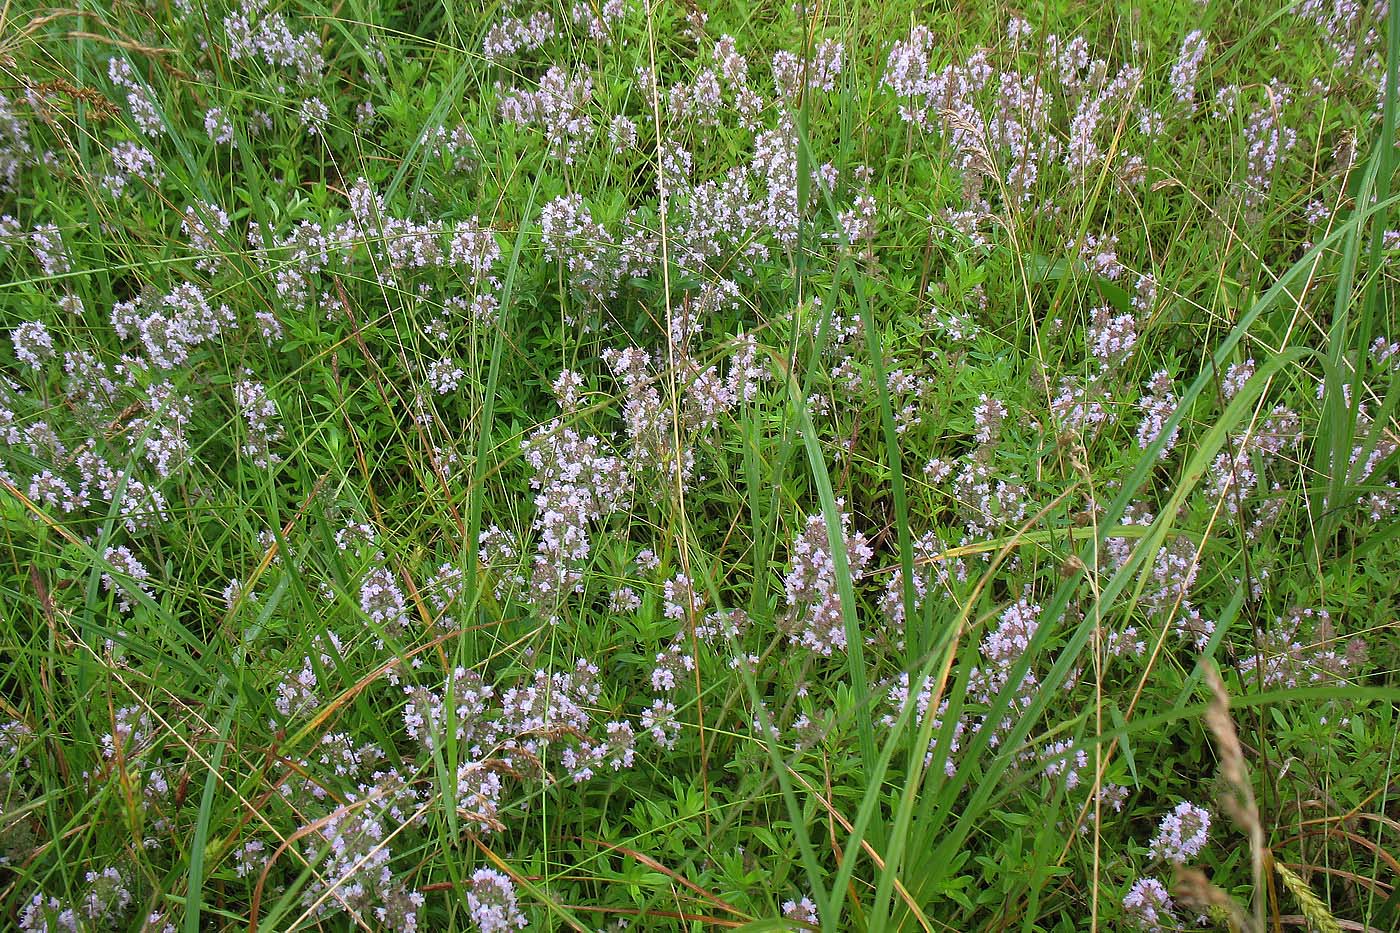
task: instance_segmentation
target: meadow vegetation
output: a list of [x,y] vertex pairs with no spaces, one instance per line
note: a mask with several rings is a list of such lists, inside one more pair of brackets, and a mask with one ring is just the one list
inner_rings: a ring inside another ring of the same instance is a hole
[[1379,0],[752,3],[748,0],[518,0],[489,6],[420,0],[126,0],[61,7],[6,0],[0,22],[0,926],[28,931],[371,930],[1389,930],[1400,926],[1400,810],[1396,790],[1400,340],[1395,173],[1400,9]]

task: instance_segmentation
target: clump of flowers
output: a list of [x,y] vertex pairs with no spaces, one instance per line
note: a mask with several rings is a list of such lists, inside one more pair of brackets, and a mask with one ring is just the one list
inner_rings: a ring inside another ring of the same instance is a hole
[[406,686],[404,690],[409,699],[404,708],[403,719],[408,736],[422,743],[429,753],[440,746],[447,736],[449,716],[452,720],[456,743],[477,758],[484,757],[500,736],[498,728],[488,710],[496,690],[474,671],[459,666],[445,682],[441,690],[435,691],[420,686]]
[[1174,863],[1184,863],[1193,859],[1206,847],[1211,821],[1210,812],[1187,801],[1182,801],[1162,819],[1157,832],[1149,844],[1149,851],[1152,856]]
[[128,587],[133,586],[149,599],[154,599],[155,595],[149,585],[150,573],[144,565],[126,545],[108,547],[104,552],[103,557],[116,573],[127,579],[120,582],[110,573],[103,573],[100,580],[105,591],[116,594],[118,611],[129,612],[134,607],[133,598]]
[[624,461],[608,452],[601,437],[583,435],[566,420],[578,406],[576,377],[566,371],[555,384],[563,411],[560,418],[540,427],[522,445],[526,461],[534,472],[529,484],[535,491],[535,526],[538,538],[529,595],[530,600],[550,621],[557,621],[560,604],[566,595],[577,590],[582,580],[580,567],[591,551],[589,525],[624,507],[631,486],[629,472]]
[[392,832],[420,817],[418,793],[393,769],[376,774],[371,784],[361,784],[347,795],[346,803],[324,819],[311,824],[305,847],[306,862],[319,865],[319,878],[308,886],[302,901],[317,917],[325,917],[342,909],[376,921],[377,926],[414,933],[418,928],[419,912],[426,901],[423,893],[407,888],[391,869],[394,853],[389,844]]
[[[789,571],[784,578],[784,590],[789,613],[784,624],[790,642],[825,656],[847,649],[846,617],[842,608],[837,567],[832,556],[825,518],[820,513],[808,517],[791,550]],[[851,515],[843,510],[839,515],[850,578],[858,580],[875,554],[862,533],[850,531]],[[838,499],[837,508],[842,510],[845,503]]]
[[11,337],[16,357],[21,363],[32,369],[39,369],[43,364],[54,356],[54,350],[52,338],[44,323],[39,321],[24,322],[15,328]]
[[[1137,432],[1137,442],[1140,449],[1145,450],[1162,437],[1168,420],[1176,411],[1178,402],[1170,376],[1164,369],[1154,374],[1147,384],[1146,393],[1137,403],[1142,416]],[[1158,456],[1164,460],[1174,447],[1180,432],[1179,423],[1167,433]]]
[[76,933],[80,931],[101,929],[119,924],[133,903],[133,895],[128,881],[118,868],[109,867],[100,871],[87,871],[84,876],[87,891],[78,903],[67,903],[37,892],[20,913],[18,928],[28,933]]
[[291,719],[309,714],[320,706],[321,701],[316,691],[318,683],[317,670],[333,670],[336,658],[343,655],[343,647],[337,635],[327,632],[328,643],[318,636],[313,643],[313,650],[317,656],[314,661],[312,656],[303,657],[299,672],[284,668],[286,672],[276,686],[275,708],[284,718]]
[[541,77],[536,90],[512,89],[501,94],[498,105],[501,118],[507,122],[539,128],[543,133],[551,154],[569,165],[597,131],[591,112],[593,89],[592,77],[585,75],[571,75],[560,66],[553,66]]
[[1194,111],[1196,105],[1195,101],[1196,85],[1201,65],[1208,48],[1208,43],[1201,30],[1194,30],[1183,39],[1177,62],[1174,64],[1170,77],[1171,87],[1176,100],[1189,110]]
[[602,299],[615,297],[621,276],[621,270],[614,239],[603,225],[595,221],[579,193],[561,196],[545,205],[541,214],[541,231],[546,257],[563,261],[573,288]]
[[1261,635],[1257,652],[1241,658],[1237,665],[1242,678],[1263,688],[1292,688],[1307,684],[1344,684],[1352,682],[1363,671],[1367,658],[1367,645],[1360,637],[1346,640],[1338,634],[1329,612],[1319,609],[1296,607],[1276,619]]
[[293,72],[298,82],[304,85],[313,83],[320,78],[326,67],[319,36],[314,30],[295,32],[285,13],[269,11],[266,0],[248,0],[223,19],[223,25],[227,40],[227,53],[231,61],[259,60],[270,68],[283,69]]
[[1122,901],[1122,905],[1129,921],[1134,928],[1149,933],[1167,933],[1181,929],[1173,913],[1174,904],[1165,886],[1156,878],[1143,878],[1134,882]]
[[528,920],[518,905],[514,882],[507,876],[493,869],[483,868],[473,872],[467,894],[467,904],[473,921],[482,933],[501,933],[514,929],[524,929],[528,924]]
[[799,900],[787,900],[781,906],[783,917],[806,927],[816,927],[819,923],[819,915],[815,904],[809,896],[804,896]]
[[390,569],[381,567],[372,569],[366,576],[360,587],[360,608],[371,621],[381,626],[402,629],[408,627],[409,617],[406,599]]

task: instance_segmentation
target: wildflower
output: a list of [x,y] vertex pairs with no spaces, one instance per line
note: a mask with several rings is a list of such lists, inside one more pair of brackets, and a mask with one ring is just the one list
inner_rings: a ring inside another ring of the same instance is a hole
[[80,929],[77,913],[73,908],[66,906],[56,898],[46,896],[41,892],[36,892],[19,915],[19,929],[25,933],[55,933],[72,931],[76,932]]
[[491,269],[501,257],[502,251],[491,229],[482,225],[478,219],[474,218],[458,222],[453,228],[448,251],[448,262],[467,273],[469,281],[478,289],[495,285],[495,281],[490,275]]
[[613,37],[615,28],[622,20],[626,11],[625,0],[603,0],[599,3],[592,0],[577,0],[572,7],[571,17],[576,25],[583,29],[591,40],[601,43],[608,43]]
[[1376,337],[1371,347],[1370,355],[1377,366],[1391,369],[1393,371],[1400,371],[1400,341],[1390,341],[1384,336]]
[[499,933],[515,928],[524,928],[529,923],[518,905],[514,882],[506,875],[492,869],[482,868],[473,873],[467,895],[467,904],[472,920],[482,933]]
[[641,726],[647,732],[659,747],[666,749],[674,748],[678,737],[679,725],[675,719],[676,709],[674,703],[658,698],[653,701],[650,707],[642,712],[640,719]]
[[500,826],[500,822],[497,817],[503,786],[500,776],[493,767],[483,762],[471,761],[463,763],[457,770],[456,807],[480,832],[488,832]]
[[625,115],[619,114],[612,119],[609,130],[609,136],[612,141],[613,151],[617,153],[636,148],[638,144],[638,131],[637,124]]
[[1041,607],[1024,597],[1003,611],[998,627],[985,637],[981,645],[983,656],[993,663],[1008,669],[1027,649],[1037,629]]
[[1121,278],[1125,271],[1123,265],[1119,262],[1116,251],[1118,243],[1116,234],[1101,238],[1086,233],[1080,248],[1081,257],[1090,271],[1113,282]]
[[1242,362],[1232,364],[1227,370],[1221,381],[1221,390],[1224,398],[1228,401],[1241,391],[1245,384],[1253,375],[1255,371],[1255,363],[1253,359],[1249,359]]
[[1108,393],[1107,381],[1101,377],[1085,381],[1072,376],[1061,378],[1058,391],[1051,403],[1051,413],[1062,430],[1075,433],[1095,434],[1102,426],[1114,420],[1111,407],[1112,400]]
[[663,588],[664,592],[663,615],[667,618],[684,622],[699,616],[704,607],[704,597],[696,592],[689,578],[683,574],[678,574],[673,579],[666,581]]
[[1081,773],[1088,765],[1087,753],[1081,748],[1076,748],[1072,741],[1057,741],[1046,746],[1040,753],[1040,758],[1045,764],[1045,774],[1049,779],[1063,776],[1065,789],[1070,792],[1079,786]]
[[[1178,403],[1169,374],[1163,369],[1154,374],[1147,384],[1147,394],[1140,398],[1138,404],[1142,417],[1137,433],[1137,442],[1140,449],[1145,450],[1160,438],[1168,420],[1176,411]],[[1180,429],[1179,424],[1170,431],[1163,444],[1158,458],[1165,459],[1175,445]]]
[[498,102],[498,109],[502,120],[525,126],[535,126],[542,130],[552,155],[571,165],[577,154],[592,137],[596,128],[589,111],[593,93],[593,81],[589,76],[571,76],[560,66],[551,66],[542,78],[536,91],[512,89],[502,94]]
[[[111,565],[113,571],[120,574],[134,583],[136,589],[150,599],[154,599],[155,594],[148,585],[150,574],[147,569],[126,546],[107,547],[103,554],[104,561]],[[118,610],[122,612],[129,612],[133,606],[133,599],[127,584],[118,582],[110,572],[101,574],[101,582],[105,591],[116,593]]]
[[789,900],[784,902],[781,907],[784,918],[806,926],[818,926],[819,920],[816,906],[810,897],[804,896],[798,901]]
[[241,878],[251,877],[266,864],[265,846],[261,840],[253,839],[237,849],[234,854],[234,870],[236,875]]
[[40,369],[46,361],[53,358],[54,352],[52,337],[43,323],[38,321],[30,321],[18,325],[12,333],[11,337],[16,357],[19,361],[34,370]]
[[1292,90],[1275,82],[1270,86],[1267,102],[1252,111],[1244,123],[1244,142],[1246,149],[1246,174],[1243,192],[1243,202],[1247,208],[1256,209],[1262,205],[1272,186],[1275,174],[1282,160],[1297,145],[1297,130],[1283,123],[1283,112],[1292,99]]
[[582,578],[579,565],[591,552],[589,524],[621,508],[630,487],[630,476],[624,461],[605,452],[601,438],[581,436],[577,430],[558,419],[539,428],[522,445],[527,463],[534,472],[529,484],[537,493],[535,499],[538,539],[531,588],[531,599],[551,620],[555,620],[562,596],[578,588]]
[[1183,800],[1163,818],[1156,833],[1149,845],[1150,854],[1155,858],[1161,858],[1173,863],[1183,863],[1192,859],[1203,850],[1207,842],[1211,819],[1210,812]]
[[256,599],[256,593],[240,580],[233,578],[227,583],[222,592],[223,604],[231,611],[242,601],[251,601]]
[[290,672],[277,684],[277,695],[273,705],[283,717],[292,718],[303,715],[319,707],[319,700],[315,692],[318,682],[312,658],[306,657],[300,671],[294,674]]
[[1361,673],[1367,658],[1366,644],[1362,638],[1353,638],[1343,643],[1327,610],[1296,607],[1276,619],[1260,636],[1256,653],[1241,658],[1237,665],[1241,676],[1266,688],[1291,688],[1306,684],[1347,683]]
[[409,737],[421,742],[426,750],[431,751],[445,738],[450,708],[455,719],[455,736],[459,747],[468,748],[473,755],[480,756],[497,735],[496,725],[487,718],[488,704],[496,691],[474,671],[459,666],[444,682],[440,690],[435,691],[420,687],[405,687],[404,692],[409,698],[402,713],[405,729]]
[[1171,912],[1175,906],[1164,885],[1154,877],[1136,880],[1122,900],[1123,907],[1134,927],[1147,933],[1165,933],[1181,929]]
[[148,387],[144,409],[148,414],[132,421],[131,445],[143,444],[145,457],[162,479],[168,478],[189,461],[189,443],[185,431],[192,414],[193,401],[189,396],[179,394],[170,382],[159,382]]
[[1195,107],[1194,97],[1197,78],[1208,45],[1201,30],[1194,30],[1186,36],[1183,41],[1177,61],[1173,67],[1170,78],[1170,82],[1173,93],[1179,103],[1186,105],[1188,112],[1194,111]]
[[945,481],[955,470],[954,464],[940,458],[935,457],[928,461],[923,470],[931,485],[937,486]]
[[540,216],[541,231],[545,257],[562,261],[569,275],[570,284],[576,289],[599,298],[613,298],[621,281],[614,238],[600,223],[595,222],[578,193],[558,197],[545,205]]
[[399,588],[392,572],[386,568],[375,568],[367,574],[360,587],[360,605],[363,612],[376,624],[388,627],[407,628],[409,619],[405,597]]
[[506,16],[491,26],[483,39],[483,55],[489,61],[496,62],[508,57],[538,49],[557,35],[553,17],[548,11],[535,11],[527,20],[512,16]]
[[[783,579],[787,604],[791,608],[786,624],[789,641],[826,656],[847,647],[846,620],[842,609],[835,564],[830,551],[826,522],[820,513],[808,517],[792,548],[789,571]],[[842,511],[840,517],[850,578],[858,579],[874,556],[863,534],[849,531],[850,515]],[[837,509],[843,508],[843,500],[837,500]]]
[[207,111],[204,118],[204,128],[210,139],[218,145],[233,145],[235,140],[233,123],[221,107],[214,107]]
[[1002,423],[1007,415],[1007,409],[1001,401],[990,397],[984,393],[979,396],[979,403],[974,409],[973,416],[977,429],[975,433],[975,438],[978,443],[985,445],[989,444],[999,435]]
[[158,186],[164,179],[164,172],[158,168],[155,155],[148,149],[133,142],[120,142],[111,147],[110,152],[113,170],[102,178],[101,185],[115,198],[121,198],[131,183],[136,180],[144,181],[153,187]]
[[503,692],[501,699],[501,726],[508,734],[523,735],[548,732],[559,729],[570,729],[585,733],[590,727],[591,717],[586,708],[597,703],[600,693],[600,686],[597,680],[598,668],[584,659],[579,659],[572,671],[551,673],[539,668],[527,679]]
[[1155,277],[1149,273],[1145,273],[1139,276],[1135,284],[1132,300],[1132,307],[1145,316],[1151,313],[1156,303],[1158,292],[1158,284]]
[[1130,355],[1137,342],[1137,319],[1131,314],[1112,315],[1108,307],[1100,307],[1094,311],[1087,335],[1087,340],[1091,355],[1099,362],[1101,369],[1107,370],[1119,364]]
[[299,117],[301,123],[311,136],[324,136],[327,123],[330,117],[329,107],[318,97],[309,97],[302,101],[300,106]]
[[284,13],[268,11],[264,2],[255,0],[241,6],[224,18],[223,24],[227,39],[227,53],[231,61],[237,62],[258,58],[269,67],[291,70],[300,84],[307,85],[319,79],[324,72],[325,64],[319,37],[315,31],[294,32]]
[[390,867],[394,853],[386,843],[391,828],[408,823],[417,816],[418,795],[395,769],[375,773],[373,783],[361,784],[346,795],[346,805],[335,810],[326,818],[310,824],[297,837],[306,836],[305,853],[308,864],[319,864],[318,877],[303,894],[303,902],[319,917],[343,907],[376,919],[380,928],[401,930],[411,933],[417,929],[418,913],[426,900],[420,892],[406,890]]
[[220,261],[219,239],[228,234],[231,224],[230,216],[218,205],[205,202],[199,202],[186,207],[180,229],[189,239],[191,248],[201,254],[196,263],[196,268],[210,272],[217,271]]
[[270,449],[282,436],[282,428],[277,422],[278,410],[275,402],[270,399],[265,386],[250,379],[243,379],[233,386],[235,404],[243,418],[246,429],[245,441],[241,448],[242,452],[250,457],[255,465],[266,468],[279,462],[281,457]]
[[427,376],[428,385],[438,394],[445,395],[456,390],[461,379],[465,377],[465,373],[452,358],[443,358],[429,365]]
[[610,591],[608,603],[609,611],[618,614],[622,614],[635,611],[641,607],[643,601],[633,588],[624,586]]

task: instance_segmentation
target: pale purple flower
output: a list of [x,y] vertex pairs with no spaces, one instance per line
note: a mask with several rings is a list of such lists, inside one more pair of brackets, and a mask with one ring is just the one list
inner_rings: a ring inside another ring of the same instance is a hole
[[76,493],[68,482],[61,476],[48,469],[44,469],[32,477],[27,492],[28,497],[36,503],[64,513],[70,513],[86,505],[86,501],[80,492]]
[[1351,684],[1363,671],[1367,658],[1367,645],[1361,637],[1346,639],[1339,635],[1329,613],[1325,610],[1295,607],[1276,619],[1259,637],[1256,653],[1241,658],[1236,665],[1242,677],[1261,688],[1292,688],[1307,684]]
[[1224,397],[1228,401],[1241,391],[1245,384],[1253,375],[1255,371],[1255,363],[1253,359],[1248,359],[1242,362],[1233,364],[1229,367],[1221,380],[1221,391]]
[[36,370],[42,367],[44,363],[53,358],[54,350],[52,338],[45,324],[39,321],[23,322],[15,328],[11,336],[16,358],[31,369]]
[[456,806],[459,813],[479,832],[490,832],[501,825],[498,815],[501,796],[504,790],[500,775],[495,768],[486,763],[470,761],[462,763],[457,772]]
[[1024,597],[1003,611],[998,627],[984,637],[981,647],[983,655],[994,664],[1006,668],[1011,667],[1027,649],[1037,629],[1041,607]]
[[72,267],[71,259],[59,228],[53,224],[42,224],[35,228],[30,235],[30,248],[45,276],[53,277],[63,275],[71,271]]
[[155,155],[148,149],[133,142],[125,141],[112,146],[110,153],[113,169],[111,173],[104,176],[101,183],[113,197],[119,198],[126,192],[127,186],[136,180],[141,180],[156,188],[164,179],[164,173],[158,166]]
[[434,392],[440,395],[446,395],[456,390],[461,379],[465,378],[465,373],[452,358],[443,358],[432,363],[428,368],[427,377],[428,384]]
[[976,425],[975,439],[979,444],[988,445],[999,436],[1002,424],[1008,413],[1006,407],[1000,400],[990,397],[984,393],[979,396],[979,402],[973,412],[973,418]]
[[1176,100],[1187,107],[1189,112],[1195,109],[1195,89],[1200,67],[1207,50],[1207,42],[1203,33],[1199,30],[1194,30],[1186,36],[1183,41],[1177,61],[1173,67],[1170,78],[1171,87]]
[[1101,369],[1107,370],[1121,364],[1131,353],[1137,342],[1137,318],[1132,314],[1113,315],[1108,306],[1102,306],[1094,310],[1086,338],[1090,353],[1098,362]]
[[279,415],[276,403],[270,398],[264,385],[248,378],[235,383],[233,389],[235,402],[246,428],[245,442],[241,448],[242,452],[250,457],[255,465],[266,468],[280,462],[280,456],[271,450],[272,445],[280,440],[283,432],[278,420]]
[[[784,578],[785,596],[790,612],[784,624],[790,641],[825,656],[847,648],[846,619],[842,608],[835,563],[831,553],[825,518],[819,513],[808,517],[791,550],[790,569]],[[842,510],[840,519],[851,580],[858,579],[874,556],[863,534],[850,531],[850,515]],[[837,500],[837,509],[843,508],[844,502]]]
[[666,749],[674,748],[679,734],[679,724],[676,720],[676,706],[672,702],[658,698],[652,701],[651,707],[641,712],[640,721],[642,729],[649,733],[651,737],[659,747]]
[[1256,209],[1261,206],[1272,187],[1277,170],[1285,156],[1292,151],[1298,140],[1297,130],[1284,123],[1284,112],[1293,99],[1292,90],[1276,82],[1270,86],[1266,102],[1251,112],[1244,122],[1244,142],[1246,149],[1246,174],[1242,199],[1246,207]]
[[1144,878],[1136,881],[1124,897],[1122,903],[1125,913],[1135,929],[1150,933],[1166,933],[1182,929],[1172,913],[1174,904],[1164,885],[1155,878]]
[[572,75],[559,66],[553,66],[540,78],[537,90],[511,89],[500,94],[498,108],[501,118],[507,122],[540,128],[553,155],[570,165],[597,129],[590,111],[593,92],[592,77]]
[[1374,362],[1378,367],[1387,368],[1393,371],[1400,371],[1400,341],[1391,341],[1382,335],[1375,338],[1371,348],[1370,354]]
[[392,572],[386,568],[375,568],[368,573],[361,584],[359,597],[361,609],[371,621],[386,627],[407,628],[410,621],[405,597]]
[[519,907],[514,882],[506,875],[493,869],[482,868],[475,871],[471,877],[466,897],[471,919],[482,933],[503,933],[512,929],[526,927],[529,921]]
[[514,16],[507,16],[493,24],[487,31],[482,44],[483,55],[489,62],[497,62],[508,57],[538,49],[556,36],[556,28],[553,16],[546,10],[537,10],[527,19]]
[[257,58],[270,67],[294,71],[298,82],[303,85],[311,84],[321,77],[326,67],[318,32],[311,30],[294,32],[286,15],[281,12],[270,12],[263,0],[253,0],[240,6],[222,20],[227,41],[227,54],[230,60],[236,62]]
[[326,127],[330,117],[329,107],[318,97],[310,97],[303,100],[300,106],[299,117],[301,123],[311,136],[324,136]]
[[[1162,436],[1167,421],[1176,411],[1178,404],[1170,376],[1164,369],[1154,374],[1147,384],[1147,393],[1139,399],[1138,406],[1143,416],[1137,431],[1137,442],[1140,449],[1145,450]],[[1174,426],[1164,441],[1159,457],[1164,460],[1175,445],[1180,429],[1180,424]]]
[[235,145],[235,131],[231,120],[222,108],[215,107],[208,110],[204,117],[204,128],[210,139],[217,145]]
[[1186,801],[1182,801],[1162,819],[1157,832],[1149,844],[1149,851],[1153,858],[1160,858],[1173,863],[1184,863],[1196,857],[1206,847],[1211,820],[1210,812]]
[[804,896],[799,900],[795,901],[791,900],[785,901],[781,906],[782,913],[785,918],[804,925],[816,926],[820,923],[816,906],[810,897]]

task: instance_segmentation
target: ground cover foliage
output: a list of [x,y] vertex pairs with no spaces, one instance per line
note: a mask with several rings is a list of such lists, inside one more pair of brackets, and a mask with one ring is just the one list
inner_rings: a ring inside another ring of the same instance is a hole
[[0,10],[0,530],[0,649],[0,896],[6,925],[26,930],[371,929],[1386,930],[1400,922],[1395,764],[1397,381],[1395,154],[1397,10],[1363,0],[825,4],[522,0],[481,11],[457,3],[155,0],[57,8],[12,1]]

